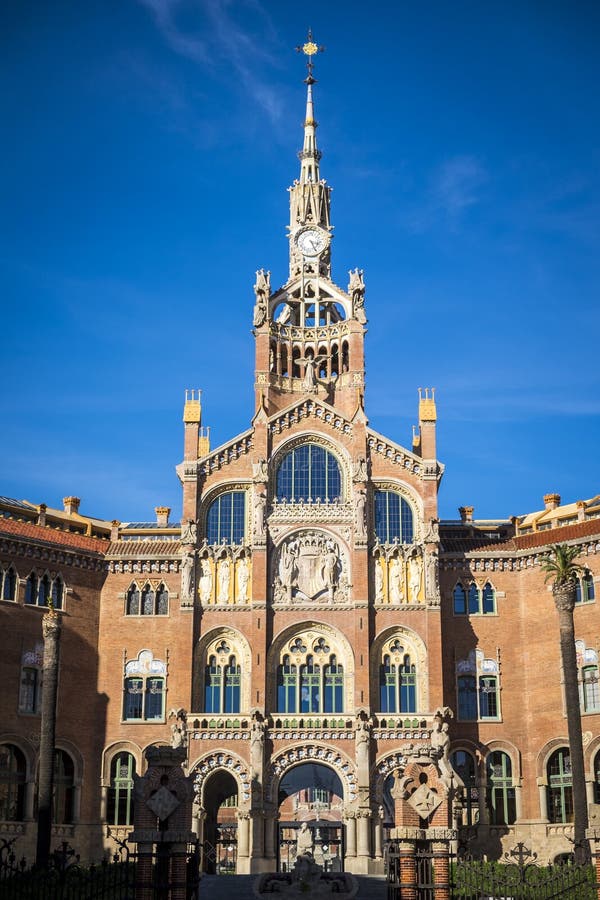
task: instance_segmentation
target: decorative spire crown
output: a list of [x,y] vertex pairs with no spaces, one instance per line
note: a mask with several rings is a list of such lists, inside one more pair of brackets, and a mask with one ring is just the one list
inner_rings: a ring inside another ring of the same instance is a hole
[[325,47],[319,45],[314,41],[311,29],[309,29],[306,42],[302,45],[296,47],[296,51],[304,54],[307,58],[306,64],[308,73],[304,81],[307,86],[307,92],[306,111],[304,125],[304,137],[303,148],[299,155],[301,162],[300,183],[319,181],[319,162],[321,154],[316,145],[316,133],[317,123],[314,117],[312,87],[316,80],[313,75],[314,66],[313,57],[317,54],[325,51]]

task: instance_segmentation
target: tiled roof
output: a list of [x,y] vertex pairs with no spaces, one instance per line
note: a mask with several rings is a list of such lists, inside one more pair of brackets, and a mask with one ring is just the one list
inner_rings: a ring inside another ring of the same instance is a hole
[[126,541],[111,542],[107,551],[108,556],[113,557],[128,558],[142,556],[162,556],[179,557],[181,553],[181,545],[179,541],[175,540],[128,540]]
[[600,518],[595,518],[565,526],[533,533],[518,536],[513,539],[515,548],[521,550],[546,545],[554,544],[594,535],[600,535]]
[[58,545],[100,554],[104,554],[109,546],[109,541],[45,527],[30,523],[10,519],[0,518],[0,534],[6,534],[29,539],[42,543]]
[[472,552],[480,550],[508,550],[513,549],[511,546],[511,540],[499,540],[491,538],[486,538],[482,535],[458,537],[447,537],[442,534],[441,540],[443,552],[453,553],[468,552]]

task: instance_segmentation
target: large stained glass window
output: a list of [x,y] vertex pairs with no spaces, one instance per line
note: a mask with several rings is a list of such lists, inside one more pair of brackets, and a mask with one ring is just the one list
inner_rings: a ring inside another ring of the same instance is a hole
[[407,501],[396,492],[380,490],[375,492],[375,528],[377,537],[381,543],[392,543],[396,541],[405,544],[413,543],[414,532],[413,515],[412,510]]
[[315,444],[307,443],[291,450],[284,458],[279,467],[277,474],[277,499],[292,502],[300,502],[313,501],[330,502],[338,500],[341,496],[342,480],[340,466],[334,455],[326,449]]
[[234,491],[220,494],[210,506],[208,510],[206,525],[206,536],[209,544],[219,544],[223,542],[230,544],[242,544],[245,534],[246,512],[246,493],[242,491]]

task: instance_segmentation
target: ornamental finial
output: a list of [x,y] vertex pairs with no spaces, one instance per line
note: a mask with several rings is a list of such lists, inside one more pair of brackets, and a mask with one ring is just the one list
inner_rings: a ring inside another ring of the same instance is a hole
[[306,63],[307,67],[308,75],[304,82],[310,85],[316,82],[313,76],[313,69],[314,67],[313,58],[317,53],[321,53],[325,51],[325,47],[317,44],[313,38],[312,30],[309,28],[307,35],[307,39],[305,43],[296,47],[296,52],[302,52],[308,58]]

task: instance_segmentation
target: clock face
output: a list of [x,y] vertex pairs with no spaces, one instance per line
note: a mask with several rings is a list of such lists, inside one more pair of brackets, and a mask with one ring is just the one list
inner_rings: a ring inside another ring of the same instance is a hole
[[313,228],[309,228],[301,232],[297,237],[296,242],[298,247],[304,256],[316,256],[322,252],[326,245],[326,237],[321,231]]

